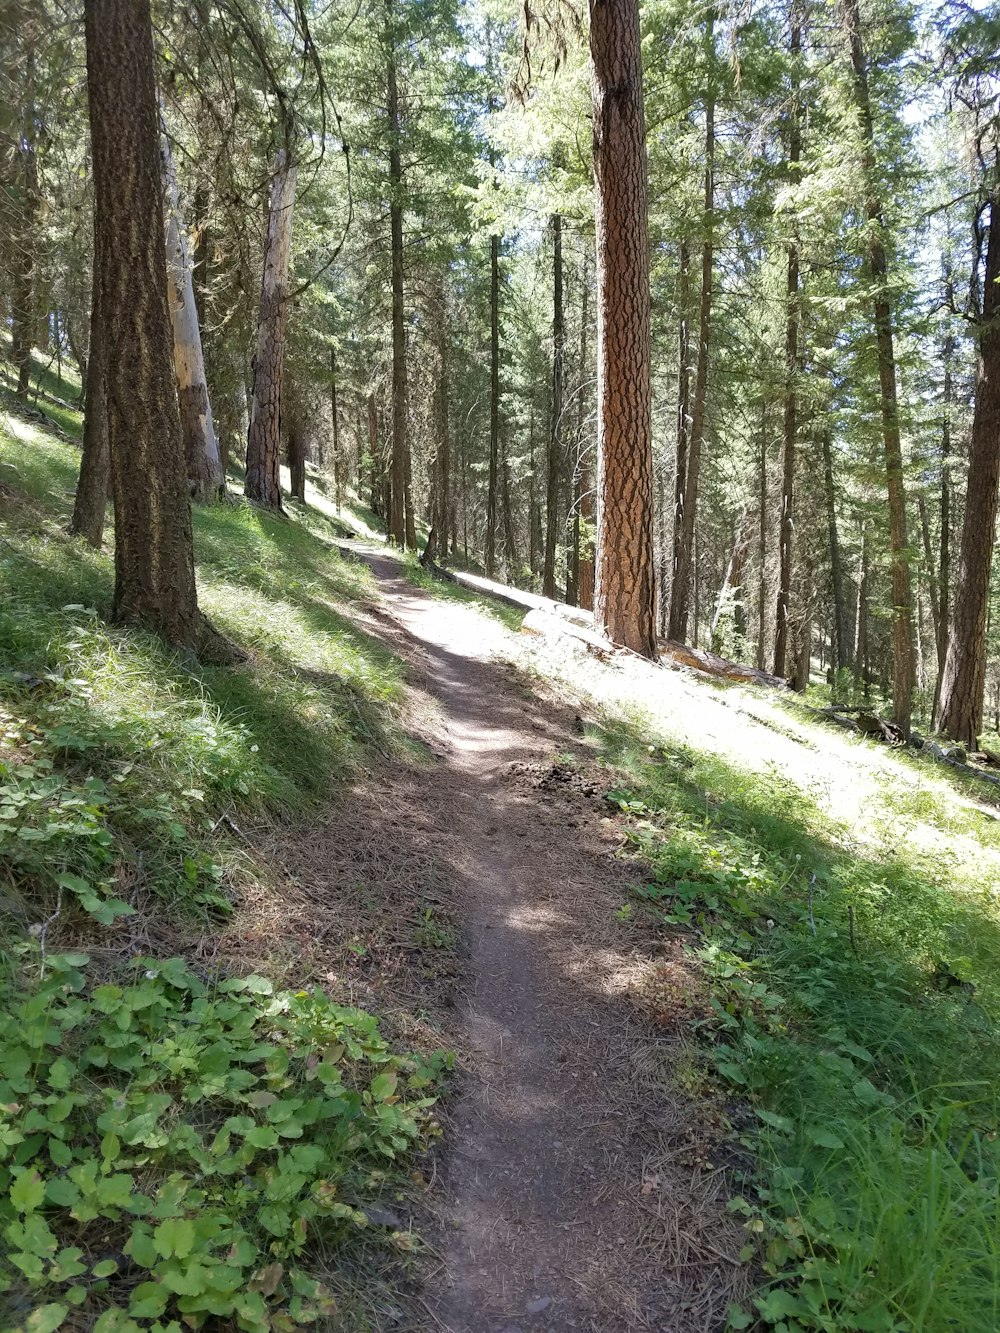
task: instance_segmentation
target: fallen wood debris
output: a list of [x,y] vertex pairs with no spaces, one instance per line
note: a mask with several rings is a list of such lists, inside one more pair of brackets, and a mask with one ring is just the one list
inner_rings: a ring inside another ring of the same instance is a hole
[[690,647],[671,640],[658,639],[657,644],[661,662],[671,665],[683,666],[715,678],[774,689],[788,690],[790,683],[785,679],[747,665],[730,661],[707,650]]

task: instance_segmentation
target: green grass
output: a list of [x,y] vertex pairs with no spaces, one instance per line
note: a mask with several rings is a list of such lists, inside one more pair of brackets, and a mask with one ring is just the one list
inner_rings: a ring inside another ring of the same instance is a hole
[[[359,1208],[405,1180],[394,1161],[433,1133],[422,1063],[388,1045],[374,1017],[301,988],[295,941],[269,937],[227,952],[271,975],[251,980],[245,1009],[203,972],[201,945],[221,936],[243,942],[242,903],[282,892],[281,870],[256,852],[280,820],[302,820],[363,765],[412,750],[398,722],[403,665],[351,618],[376,590],[367,569],[339,555],[341,527],[327,504],[273,518],[236,502],[195,512],[199,599],[210,618],[247,656],[235,666],[200,666],[171,652],[154,635],[108,623],[114,581],[110,549],[98,553],[66,533],[80,457],[74,446],[13,404],[0,419],[0,1212],[0,1327],[53,1330],[68,1322],[104,1333],[177,1328],[179,1315],[216,1316],[250,1333],[313,1319],[317,1328],[371,1328],[371,1305],[384,1297],[409,1240],[372,1237]],[[254,1135],[239,1148],[246,1160],[234,1177],[223,1141],[229,1121]],[[315,1014],[282,1051],[275,1035],[289,1009]],[[76,435],[80,419],[39,397],[39,412]],[[396,1069],[413,1087],[414,1119],[397,1106]],[[275,1098],[283,1116],[301,1117],[292,1147],[282,1141]],[[338,1292],[338,1313],[330,1316],[317,1277]],[[123,1130],[119,1105],[134,1107],[138,1120]],[[377,1120],[389,1137],[368,1134]]]
[[[887,841],[884,855],[874,855],[780,773],[743,772],[720,758],[668,746],[651,761],[644,726],[610,726],[598,738],[604,757],[621,772],[615,800],[628,819],[630,840],[651,871],[633,906],[656,928],[685,931],[711,982],[713,1018],[703,1025],[709,1058],[736,1101],[752,1108],[755,1124],[743,1137],[758,1159],[735,1206],[747,1215],[747,1257],[760,1263],[766,1281],[752,1313],[733,1314],[733,1327],[772,1326],[782,1330],[988,1331],[1000,1327],[1000,1237],[997,1069],[1000,1065],[1000,925],[995,884],[975,880],[974,868],[953,856],[909,853],[905,837]],[[916,813],[933,819],[943,812],[926,799]],[[986,831],[989,821],[972,813],[971,826]]]

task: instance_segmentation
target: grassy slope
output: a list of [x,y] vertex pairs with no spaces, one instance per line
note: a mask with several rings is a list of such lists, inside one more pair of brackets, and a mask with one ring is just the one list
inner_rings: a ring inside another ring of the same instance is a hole
[[[711,730],[712,688],[702,685],[703,703],[672,724],[669,703],[655,720],[610,708],[593,739],[619,779],[612,798],[625,818],[628,840],[650,869],[646,885],[624,910],[667,937],[679,937],[704,970],[709,997],[678,993],[673,1007],[702,1030],[711,1071],[752,1114],[741,1135],[756,1160],[734,1205],[747,1215],[747,1258],[760,1264],[764,1288],[751,1313],[734,1313],[734,1328],[773,1326],[781,1330],[980,1331],[1000,1328],[1000,1235],[997,1070],[1000,1065],[1000,916],[997,869],[1000,828],[992,812],[969,803],[966,785],[911,757],[892,758],[868,741],[851,746],[854,769],[841,769],[838,738],[789,703],[782,711],[799,740],[829,763],[829,786],[823,790],[759,759],[770,733],[751,726],[730,696],[720,745],[690,743],[692,713]],[[828,808],[840,785],[858,780],[868,764],[864,817],[845,822]]]
[[[177,1329],[159,1308],[180,1254],[150,1250],[151,1223],[129,1222],[120,1199],[105,1198],[93,1228],[70,1221],[64,1210],[82,1185],[45,1183],[47,1213],[31,1184],[101,1160],[100,1172],[142,1170],[160,1218],[197,1228],[187,1260],[205,1289],[175,1297],[226,1314],[238,1274],[239,1327],[264,1330],[275,1308],[337,1328],[365,1327],[386,1289],[372,1274],[391,1260],[395,1242],[366,1240],[354,1206],[393,1187],[388,1156],[434,1131],[421,1104],[431,1072],[378,1038],[365,1015],[302,997],[271,998],[273,987],[304,985],[298,940],[243,928],[256,899],[284,892],[279,868],[259,853],[277,819],[299,819],[360,766],[412,748],[397,721],[403,668],[357,621],[374,585],[364,567],[341,558],[334,542],[344,527],[318,492],[309,510],[274,519],[238,505],[199,511],[195,519],[200,595],[207,613],[248,655],[238,667],[202,667],[168,653],[155,637],[106,623],[113,585],[112,560],[65,534],[78,465],[78,415],[41,400],[48,421],[0,414],[0,1034],[0,1099],[13,1119],[0,1129],[0,1178],[24,1184],[0,1202],[0,1244],[24,1277],[0,1262],[0,1328],[57,1328],[76,1304],[89,1327]],[[247,1088],[265,1088],[250,1117],[282,1116],[322,1154],[296,1162],[264,1123],[232,1158],[260,1190],[304,1192],[295,1207],[234,1200],[227,1162],[196,1146],[208,1123],[195,1085],[201,1060],[221,1081],[210,1104],[218,1128],[227,1104],[245,1133]],[[105,1087],[142,1117],[166,1090],[172,1129],[150,1154],[123,1130],[94,1139],[94,1121]],[[318,1043],[349,1092],[311,1122],[307,1052]],[[220,948],[228,970],[266,972],[268,980],[223,1000],[200,975],[200,960]],[[150,1267],[156,1288],[141,1303],[130,1280],[89,1267],[110,1245]],[[171,1173],[206,1186],[195,1200],[169,1203],[147,1183]],[[287,1054],[257,1045],[259,1067],[244,1071],[250,1023],[276,1029]],[[375,1258],[360,1285],[342,1259],[344,1231]],[[285,1266],[271,1294],[247,1289],[251,1272],[276,1260]],[[338,1288],[339,1310],[331,1325],[312,1283],[317,1272]],[[65,1081],[78,1104],[60,1119],[47,1108]],[[80,1050],[89,1041],[78,1069],[50,1068],[58,1049]],[[103,979],[121,988],[102,1014],[95,985]],[[220,1247],[226,1237],[244,1247],[238,1271]],[[174,953],[195,965],[161,970],[157,958]],[[82,1254],[54,1262],[53,1237]],[[82,945],[90,956],[84,972],[64,952]],[[45,1138],[25,1133],[25,1113],[54,1146],[43,1161]],[[317,1205],[310,1182],[320,1172],[330,1191]],[[296,1217],[314,1214],[308,1238],[293,1229]],[[75,1167],[63,1161],[62,1141],[75,1144]],[[177,1041],[198,1047],[176,1064]],[[345,513],[346,525],[366,534],[364,520]],[[70,993],[92,997],[77,1013]],[[292,1062],[279,1079],[274,1061]]]

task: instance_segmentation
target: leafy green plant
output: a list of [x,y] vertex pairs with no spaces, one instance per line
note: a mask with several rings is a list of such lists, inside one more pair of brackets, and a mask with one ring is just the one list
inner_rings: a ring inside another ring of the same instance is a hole
[[62,954],[45,958],[45,977],[31,988],[8,992],[0,1029],[0,1302],[9,1311],[5,1325],[38,1333],[84,1317],[97,1333],[150,1329],[162,1333],[222,1318],[251,1333],[297,1329],[329,1312],[332,1298],[310,1274],[310,1254],[367,1226],[364,1202],[381,1191],[387,1169],[435,1132],[433,1088],[449,1059],[441,1052],[431,1060],[393,1054],[372,1015],[332,1003],[321,991],[278,992],[261,976],[205,982],[180,959],[138,960],[131,975],[117,984],[87,985],[85,954]]

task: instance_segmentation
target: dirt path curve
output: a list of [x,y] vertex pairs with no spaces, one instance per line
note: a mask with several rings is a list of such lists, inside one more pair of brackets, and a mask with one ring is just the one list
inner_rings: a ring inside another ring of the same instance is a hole
[[509,631],[474,607],[433,597],[407,583],[392,556],[366,550],[385,602],[376,614],[382,634],[409,658],[411,684],[423,698],[423,730],[439,761],[404,787],[454,884],[467,973],[457,1024],[472,1058],[444,1145],[444,1204],[436,1244],[444,1264],[423,1295],[427,1332],[500,1333],[712,1329],[722,1326],[738,1246],[719,1201],[723,1179],[691,1149],[690,1112],[668,1087],[671,1038],[657,1034],[625,999],[622,978],[633,960],[621,948],[613,909],[622,902],[629,867],[612,857],[614,834],[602,820],[601,792],[573,775],[577,789],[546,794],[560,779],[545,779],[557,755],[582,751],[570,709],[541,702],[496,658]]

